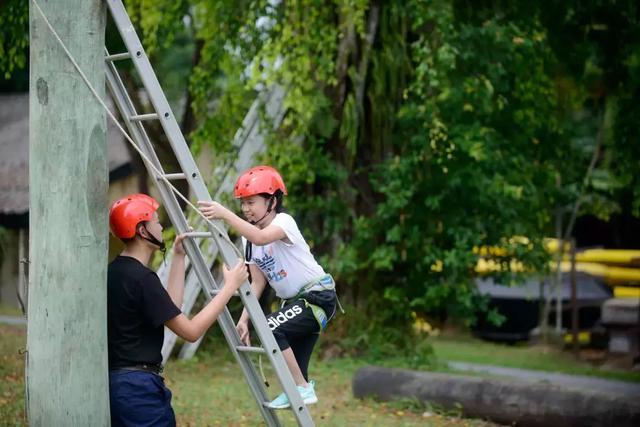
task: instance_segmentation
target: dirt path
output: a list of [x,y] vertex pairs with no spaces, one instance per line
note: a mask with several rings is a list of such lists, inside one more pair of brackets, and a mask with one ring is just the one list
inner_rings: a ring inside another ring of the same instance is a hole
[[28,323],[27,322],[26,318],[17,316],[12,316],[0,315],[0,323],[15,325],[25,325]]

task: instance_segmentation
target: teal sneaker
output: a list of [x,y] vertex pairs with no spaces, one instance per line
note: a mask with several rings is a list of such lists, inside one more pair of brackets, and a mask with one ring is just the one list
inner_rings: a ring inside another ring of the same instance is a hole
[[284,392],[283,392],[268,404],[267,406],[272,409],[286,409],[290,407],[290,403],[288,398]]
[[318,402],[318,399],[315,393],[315,382],[310,380],[307,387],[299,386],[298,385],[298,389],[300,393],[304,403],[306,405],[314,404]]
[[[313,404],[317,403],[318,400],[314,389],[315,385],[314,381],[310,381],[307,387],[301,386],[297,386],[298,390],[305,405]],[[268,407],[272,409],[287,409],[291,406],[288,398],[285,393],[282,393],[278,396],[268,404]]]

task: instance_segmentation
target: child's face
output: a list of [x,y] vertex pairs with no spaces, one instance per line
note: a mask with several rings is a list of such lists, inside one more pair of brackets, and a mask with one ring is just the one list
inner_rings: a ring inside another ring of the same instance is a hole
[[258,195],[247,197],[241,198],[241,209],[244,216],[246,220],[250,222],[259,220],[264,216],[267,210],[268,205],[268,201],[264,198]]

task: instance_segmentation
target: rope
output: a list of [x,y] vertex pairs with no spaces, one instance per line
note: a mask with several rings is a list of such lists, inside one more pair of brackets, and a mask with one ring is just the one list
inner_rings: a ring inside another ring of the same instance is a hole
[[220,229],[217,225],[204,216],[204,214],[183,195],[180,192],[162,173],[140,149],[120,124],[115,116],[109,109],[105,102],[101,98],[78,64],[45,15],[36,0],[31,0],[34,6],[70,61],[85,83],[95,98],[107,113],[110,118],[125,138],[130,144],[139,154],[148,166],[155,172],[156,176],[160,177],[171,190],[190,207],[195,210],[198,214],[202,218],[227,241],[234,250],[240,259],[242,259],[242,254],[238,248],[233,244],[225,231]]

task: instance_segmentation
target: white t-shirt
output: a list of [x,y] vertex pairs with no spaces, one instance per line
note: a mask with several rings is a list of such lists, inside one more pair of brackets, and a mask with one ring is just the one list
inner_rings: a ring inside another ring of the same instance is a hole
[[[286,243],[280,240],[261,246],[253,244],[251,260],[247,260],[247,264],[256,264],[263,273],[279,298],[285,299],[294,297],[304,285],[315,279],[319,279],[326,274],[323,269],[314,258],[293,217],[286,213],[278,213],[270,224],[282,228],[291,243]],[[246,252],[246,240],[243,236],[242,241]]]

